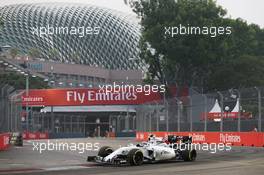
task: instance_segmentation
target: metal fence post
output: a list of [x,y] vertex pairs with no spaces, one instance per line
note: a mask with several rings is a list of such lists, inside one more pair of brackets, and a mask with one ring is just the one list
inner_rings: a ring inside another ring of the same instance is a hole
[[241,118],[240,111],[241,113],[240,104],[241,106],[240,102],[241,102],[240,98],[240,94],[239,93],[238,101],[239,105],[238,114],[238,132],[242,131],[241,130]]
[[203,94],[204,100],[204,112],[205,110],[204,114],[205,112],[204,125],[204,132],[208,131],[207,130],[207,118],[208,114],[207,107],[207,98],[206,94]]
[[262,130],[262,118],[261,114],[262,116],[262,111],[261,106],[262,108],[261,95],[261,90],[257,87],[254,88],[257,90],[258,96],[258,115],[259,113],[258,118],[258,131],[261,132]]
[[258,104],[259,112],[259,116],[258,121],[259,127],[258,125],[259,131],[260,132],[262,132],[262,107],[261,96],[261,92],[259,89],[259,98],[258,96],[259,100],[259,106]]
[[136,127],[136,115],[134,115],[133,118],[133,127],[132,125],[133,129],[133,130],[137,130]]
[[218,91],[217,93],[219,94],[221,101],[221,115],[220,128],[220,132],[223,132],[223,117],[224,119],[223,114],[224,116],[223,109],[223,98],[224,100],[223,95],[222,93]]
[[125,119],[125,130],[129,130],[129,116],[130,118],[129,109],[129,105],[127,105],[126,110],[126,116],[124,117]]
[[[51,115],[50,120],[51,128],[50,126],[51,132],[52,133],[54,133],[55,129],[54,128],[55,126],[54,121],[55,123],[54,119],[55,121],[54,112],[54,108],[55,107],[51,106]],[[72,131],[71,130],[71,132],[72,132]]]
[[0,132],[5,131],[3,129],[4,121],[5,117],[4,119],[5,115],[4,114],[4,108],[5,110],[4,105],[4,96],[3,87],[1,87],[0,91],[1,89],[0,95],[1,93],[0,100],[0,111],[2,115],[1,114],[0,121]]
[[237,129],[239,133],[241,130],[241,113],[240,115],[241,109],[240,110],[241,102],[241,95],[239,90],[235,89],[232,89],[237,92],[238,96],[238,98],[237,98],[239,106],[238,107],[238,124]]
[[192,109],[192,96],[189,96],[190,100],[190,132],[194,131],[193,130],[193,122]]
[[143,121],[143,129],[144,127],[143,131],[146,132],[147,132],[147,122],[146,124],[147,116],[146,117],[145,112],[144,110]]
[[181,107],[182,103],[179,99],[178,104],[178,111],[177,124],[177,130],[179,133],[181,129],[180,128],[180,123],[181,111]]
[[159,113],[158,104],[156,101],[156,131],[159,131]]
[[[166,118],[166,130],[168,133],[169,129],[169,121],[168,108],[168,102],[164,101],[164,106],[165,104],[164,108],[165,106]],[[164,100],[165,100],[165,99],[164,98]]]
[[149,114],[149,130],[151,133],[152,129],[152,116],[150,112]]
[[12,132],[13,130],[13,113],[12,104],[12,100],[9,101],[9,107],[8,105],[9,111],[9,116],[8,116],[10,119],[10,130],[8,131]]

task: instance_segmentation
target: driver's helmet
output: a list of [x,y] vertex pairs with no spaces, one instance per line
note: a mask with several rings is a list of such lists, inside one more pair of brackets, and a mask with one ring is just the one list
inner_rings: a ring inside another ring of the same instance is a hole
[[152,133],[150,136],[149,134],[148,141],[150,141],[155,140],[155,137]]

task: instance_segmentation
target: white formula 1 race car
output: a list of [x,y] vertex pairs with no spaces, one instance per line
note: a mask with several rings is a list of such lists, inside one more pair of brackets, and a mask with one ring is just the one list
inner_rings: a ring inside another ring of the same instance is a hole
[[168,139],[164,141],[162,138],[156,138],[151,135],[147,142],[143,142],[139,144],[135,145],[131,145],[126,147],[122,147],[114,151],[110,146],[104,146],[100,148],[97,156],[88,156],[87,161],[91,162],[95,162],[105,164],[122,165],[120,164],[136,165],[140,165],[146,162],[154,163],[162,161],[175,160],[193,161],[196,159],[197,153],[195,149],[190,149],[191,141],[192,143],[192,138],[187,136],[168,136]]

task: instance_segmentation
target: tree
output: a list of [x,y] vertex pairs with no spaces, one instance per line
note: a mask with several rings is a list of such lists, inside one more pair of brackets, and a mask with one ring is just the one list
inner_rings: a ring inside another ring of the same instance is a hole
[[[141,51],[140,56],[148,65],[148,71],[151,80],[158,78],[161,83],[172,84],[176,84],[179,86],[193,86],[200,87],[208,91],[214,87],[212,84],[217,72],[221,72],[221,69],[229,67],[230,63],[238,63],[243,55],[248,55],[257,56],[263,55],[263,40],[257,40],[257,35],[263,37],[263,31],[257,25],[249,25],[241,19],[230,19],[225,17],[227,12],[213,0],[148,0],[133,1],[131,4],[141,21],[142,31],[141,41],[139,46]],[[225,30],[228,26],[231,30],[231,34],[219,35],[213,37],[209,34],[201,35],[202,34],[192,35],[177,35],[173,36],[165,34],[169,27],[172,34],[172,28],[176,26],[179,28],[180,25],[187,27],[192,26],[201,28],[206,27],[211,29],[224,27]],[[218,79],[218,84],[222,84],[218,89],[219,91],[221,86],[226,88],[231,87],[224,79]],[[232,75],[234,73],[231,68],[228,75]],[[233,84],[240,87],[241,84]],[[246,74],[243,78],[247,78]],[[233,82],[238,83],[238,81]]]
[[[55,48],[53,48],[49,50],[48,53],[48,58],[51,59],[55,60],[55,59],[59,57],[59,51]],[[62,60],[61,59],[61,61],[62,61]]]
[[15,58],[20,52],[18,48],[11,48],[9,51],[9,55],[10,53],[11,58]]
[[[0,84],[10,84],[8,85],[12,86],[17,89],[25,89],[26,85],[25,75],[21,75],[14,73],[5,73],[0,75]],[[30,88],[33,89],[44,89],[50,87],[47,84],[47,82],[43,81],[44,80],[38,77],[30,77],[29,82],[30,80]]]
[[[220,90],[229,89],[230,87],[237,88],[242,88],[258,86],[263,86],[264,84],[264,78],[263,80],[264,72],[264,57],[253,56],[245,55],[231,61],[227,65],[223,66],[216,67],[214,73],[209,81],[208,86],[209,84],[209,89],[222,89]],[[222,83],[222,82],[226,82],[227,83]]]
[[81,55],[79,51],[75,51],[71,53],[69,58],[70,60],[75,62],[83,64],[82,63],[81,56],[79,55]]
[[35,48],[31,48],[30,50],[29,48],[28,54],[30,57],[35,58],[39,58],[41,55],[41,53],[39,49]]

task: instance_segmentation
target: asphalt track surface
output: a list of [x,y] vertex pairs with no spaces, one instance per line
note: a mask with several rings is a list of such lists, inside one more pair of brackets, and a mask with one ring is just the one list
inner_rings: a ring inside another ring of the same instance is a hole
[[[50,151],[44,151],[40,154],[37,150],[33,150],[34,146],[32,141],[26,141],[23,147],[13,147],[7,151],[0,152],[0,174],[28,174],[33,175],[37,174],[50,175],[97,175],[95,174],[104,175],[141,175],[145,174],[150,175],[190,175],[202,174],[207,175],[264,175],[264,148],[244,147],[234,147],[229,151],[218,151],[215,153],[211,153],[208,151],[199,151],[197,159],[195,162],[172,161],[153,164],[145,164],[141,166],[104,166],[93,163],[86,162],[87,155],[96,155],[98,151],[87,151],[84,153],[79,153],[79,151],[56,150]],[[125,139],[98,139],[88,138],[86,139],[71,139],[49,140],[53,143],[89,143],[94,144],[98,142],[99,146],[108,145],[117,148],[121,145],[124,146],[130,143],[135,143],[135,140]],[[34,141],[34,144],[39,143],[47,143],[47,139],[40,141]]]

